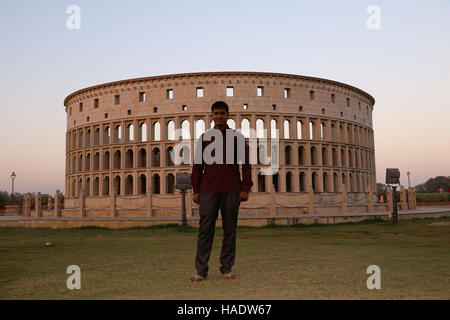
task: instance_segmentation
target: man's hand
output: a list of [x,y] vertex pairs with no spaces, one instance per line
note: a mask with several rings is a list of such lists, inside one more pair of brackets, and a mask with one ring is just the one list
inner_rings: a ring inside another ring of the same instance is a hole
[[199,199],[199,193],[194,193],[193,196],[193,201],[197,204],[199,205],[200,204]]
[[248,192],[242,191],[241,190],[239,198],[239,202],[246,202],[248,199]]

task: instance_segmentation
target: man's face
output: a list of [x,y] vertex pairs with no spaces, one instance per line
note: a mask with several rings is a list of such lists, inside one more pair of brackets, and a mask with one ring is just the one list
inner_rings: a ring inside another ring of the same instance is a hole
[[212,114],[212,118],[215,124],[216,125],[221,126],[225,125],[228,119],[228,115],[226,112],[225,108],[215,108]]

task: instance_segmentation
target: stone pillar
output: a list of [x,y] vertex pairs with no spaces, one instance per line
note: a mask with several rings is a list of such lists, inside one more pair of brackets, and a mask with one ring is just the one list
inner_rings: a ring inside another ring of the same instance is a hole
[[271,180],[269,185],[268,185],[270,193],[270,197],[271,201],[270,202],[270,214],[275,215],[277,214],[276,198],[276,194],[274,186]]
[[346,211],[346,188],[345,184],[341,183],[339,188],[340,200],[341,204],[340,205],[340,212],[343,213]]
[[30,199],[30,194],[28,193],[27,192],[24,196],[24,211],[23,213],[25,217],[29,217],[31,216]]
[[192,203],[193,190],[191,189],[187,190],[186,191],[186,213],[187,217],[191,217],[193,216]]
[[81,190],[81,192],[79,200],[79,204],[80,216],[82,217],[86,217],[86,213],[85,202],[86,192],[84,186]]
[[60,191],[58,190],[56,190],[55,197],[55,216],[57,217],[61,217],[61,213],[60,198]]
[[368,208],[368,212],[373,212],[373,202],[372,195],[371,186],[369,183],[367,186],[367,196]]
[[416,209],[417,208],[416,201],[417,197],[416,199],[416,192],[415,188],[411,188],[412,190],[413,207],[413,209]]
[[42,217],[41,200],[41,194],[39,191],[36,195],[35,201],[36,217]]
[[110,207],[111,211],[111,216],[113,217],[117,217],[116,199],[117,193],[116,189],[113,187],[111,195],[111,203]]
[[312,214],[314,211],[314,193],[312,188],[310,186],[308,189],[308,208],[307,212],[310,214]]
[[400,209],[402,210],[406,210],[406,200],[404,186],[400,186]]
[[394,212],[393,211],[393,194],[392,190],[390,186],[387,186],[387,190],[386,191],[387,195],[388,211],[390,213]]

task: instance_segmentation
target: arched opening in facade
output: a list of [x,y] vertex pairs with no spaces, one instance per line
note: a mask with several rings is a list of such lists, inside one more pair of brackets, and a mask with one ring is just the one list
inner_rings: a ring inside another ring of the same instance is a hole
[[86,157],[85,158],[85,171],[90,171],[90,159],[91,161],[90,153],[87,153]]
[[305,155],[305,151],[303,146],[299,146],[301,147],[298,147],[298,164],[301,165],[305,165],[306,163]]
[[121,154],[120,150],[116,150],[114,153],[113,166],[114,169],[120,169],[121,167]]
[[146,168],[147,164],[147,162],[146,158],[147,158],[146,154],[146,150],[145,148],[141,148],[139,151],[138,167],[139,166],[141,168]]
[[103,170],[109,170],[110,168],[110,155],[109,151],[106,151],[103,156]]
[[241,122],[241,132],[244,136],[246,138],[250,138],[250,123],[248,119],[244,118]]
[[312,188],[314,192],[319,192],[318,186],[319,188],[318,178],[318,174],[315,172],[313,172],[311,178],[312,176],[312,182],[311,180],[312,186]]
[[278,146],[277,145],[273,145],[271,149],[271,165],[278,165],[280,163],[279,158]]
[[114,190],[118,196],[119,195],[121,194],[121,180],[120,176],[116,176],[114,179]]
[[271,133],[271,139],[277,139],[279,136],[277,122],[275,119],[271,119],[270,123]]
[[78,145],[79,149],[83,148],[83,132],[80,132],[79,135],[79,140]]
[[353,158],[353,154],[351,150],[348,150],[349,166],[351,168],[355,167],[354,166]]
[[94,180],[93,189],[93,196],[98,196],[99,194],[99,179],[97,176]]
[[195,139],[199,139],[202,133],[203,134],[205,131],[205,123],[202,119],[198,119],[200,120],[195,121],[194,134],[195,132]]
[[100,164],[99,157],[100,159],[99,155],[99,152],[97,152],[94,154],[93,165],[93,170],[98,171],[99,169],[99,162]]
[[187,146],[183,146],[180,152],[181,153],[180,158],[181,156],[181,165],[185,164],[188,165],[190,164],[190,148]]
[[316,147],[312,146],[310,151],[311,153],[311,165],[317,165],[317,152]]
[[262,119],[257,119],[256,124],[256,138],[263,138],[265,137],[264,126],[264,120]]
[[341,152],[341,165],[342,167],[346,166],[345,155],[345,151],[342,147]]
[[133,151],[130,149],[126,151],[125,158],[125,168],[133,168]]
[[72,162],[72,168],[71,173],[74,174],[76,170],[76,157],[73,157]]
[[154,174],[152,178],[152,192],[155,194],[160,194],[160,178],[158,174]]
[[100,129],[98,128],[96,128],[94,132],[94,146],[98,146],[100,143]]
[[103,194],[104,196],[108,196],[109,195],[110,185],[109,177],[107,176],[106,176],[103,181]]
[[323,186],[324,192],[330,192],[331,190],[330,176],[327,172],[323,172]]
[[181,124],[182,132],[182,139],[185,140],[189,140],[190,138],[190,124],[188,120],[183,120]]
[[328,164],[328,160],[327,151],[326,147],[322,147],[321,151],[322,153],[322,165],[325,166]]
[[170,172],[167,176],[166,185],[166,193],[170,194],[174,193],[175,189],[175,182],[174,175],[171,173]]
[[133,124],[128,124],[130,125],[127,125],[125,137],[126,142],[129,142],[134,141],[134,128]]
[[121,125],[119,125],[115,127],[114,134],[114,143],[121,143],[122,139],[122,129]]
[[300,172],[299,175],[299,191],[301,192],[305,192],[306,190],[306,180],[305,176],[306,176],[304,172]]
[[234,120],[231,118],[230,117],[227,121],[228,126],[232,129],[236,129],[236,125]]
[[82,172],[83,171],[82,167],[83,155],[81,155],[79,156],[78,167],[78,172]]
[[152,151],[152,167],[160,167],[160,152],[159,148],[154,148]]
[[291,172],[287,172],[286,175],[286,192],[292,192],[292,174]]
[[145,122],[140,125],[140,137],[139,141],[144,142],[148,141],[147,140],[147,124]]
[[312,140],[315,138],[314,133],[314,123],[315,122],[311,121],[309,123],[309,139]]
[[285,149],[285,163],[286,165],[290,165],[291,163],[291,148],[290,146],[286,146]]
[[75,193],[76,189],[75,184],[76,186],[76,180],[74,179],[72,180],[72,184],[71,193],[72,197],[75,197]]
[[147,189],[146,176],[145,174],[141,174],[139,177],[138,186],[138,194],[146,194]]
[[265,177],[267,176],[260,174],[262,173],[258,173],[258,192],[266,192],[265,181]]
[[169,120],[167,123],[166,130],[167,130],[166,132],[167,136],[167,140],[175,140],[175,124],[173,120]]
[[86,196],[90,196],[90,178],[87,178],[86,181],[85,190],[85,194]]
[[103,144],[105,144],[103,145],[110,144],[110,138],[111,134],[110,131],[110,127],[108,126],[106,126],[103,131]]
[[272,175],[272,181],[274,188],[275,192],[279,192],[279,173],[277,173]]
[[153,123],[152,128],[152,141],[160,141],[160,124],[157,120],[157,122]]
[[336,148],[332,148],[332,164],[333,166],[337,166],[338,164],[338,160]]
[[290,139],[290,121],[286,119],[285,119],[283,124],[284,130],[283,135],[284,133],[284,139]]
[[86,147],[90,147],[91,135],[91,130],[88,129],[86,134],[85,145]]
[[333,175],[333,190],[334,192],[338,192],[339,191],[338,182],[338,176],[336,172],[334,172]]
[[132,195],[133,193],[133,179],[132,175],[128,175],[125,181],[125,194],[128,195]]
[[173,157],[174,159],[174,151],[172,146],[169,146],[166,150],[166,166],[174,166]]
[[302,128],[303,125],[302,121],[298,120],[297,121],[297,139],[303,139]]

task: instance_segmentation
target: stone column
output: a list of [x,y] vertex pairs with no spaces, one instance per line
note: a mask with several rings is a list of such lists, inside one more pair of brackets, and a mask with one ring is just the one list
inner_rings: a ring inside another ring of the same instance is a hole
[[276,194],[274,186],[271,180],[269,185],[268,185],[270,193],[270,197],[271,201],[270,202],[270,214],[275,215],[277,214],[276,198]]
[[[147,201],[147,215],[148,217],[152,217],[153,216],[152,207],[152,189],[150,184],[147,184],[147,195],[146,193]],[[151,177],[150,175],[150,179],[151,181]]]
[[116,197],[117,193],[116,189],[113,187],[110,199],[111,201],[110,210],[111,208],[111,216],[113,217],[117,217]]
[[53,200],[51,196],[48,197],[47,209],[49,210],[53,210]]
[[400,206],[401,210],[406,210],[406,200],[404,186],[400,186]]
[[61,213],[60,196],[60,190],[56,190],[55,197],[55,216],[57,217],[61,217]]
[[393,194],[392,190],[390,186],[387,186],[387,197],[388,209],[389,213],[392,213],[393,211]]
[[29,217],[31,216],[30,199],[30,194],[28,193],[27,192],[24,196],[24,215],[25,217]]
[[42,217],[41,200],[41,194],[39,191],[36,195],[35,201],[36,217]]
[[311,187],[309,187],[308,190],[308,207],[307,211],[310,215],[311,214],[314,212],[314,193]]
[[343,213],[346,211],[346,187],[343,183],[339,185],[340,203],[341,201],[340,208],[340,212]]
[[367,186],[367,194],[368,208],[368,212],[373,212],[373,202],[372,195],[371,186],[369,183]]
[[82,217],[86,217],[86,211],[85,202],[86,192],[84,186],[81,190],[81,192],[79,200],[79,204],[80,216]]

